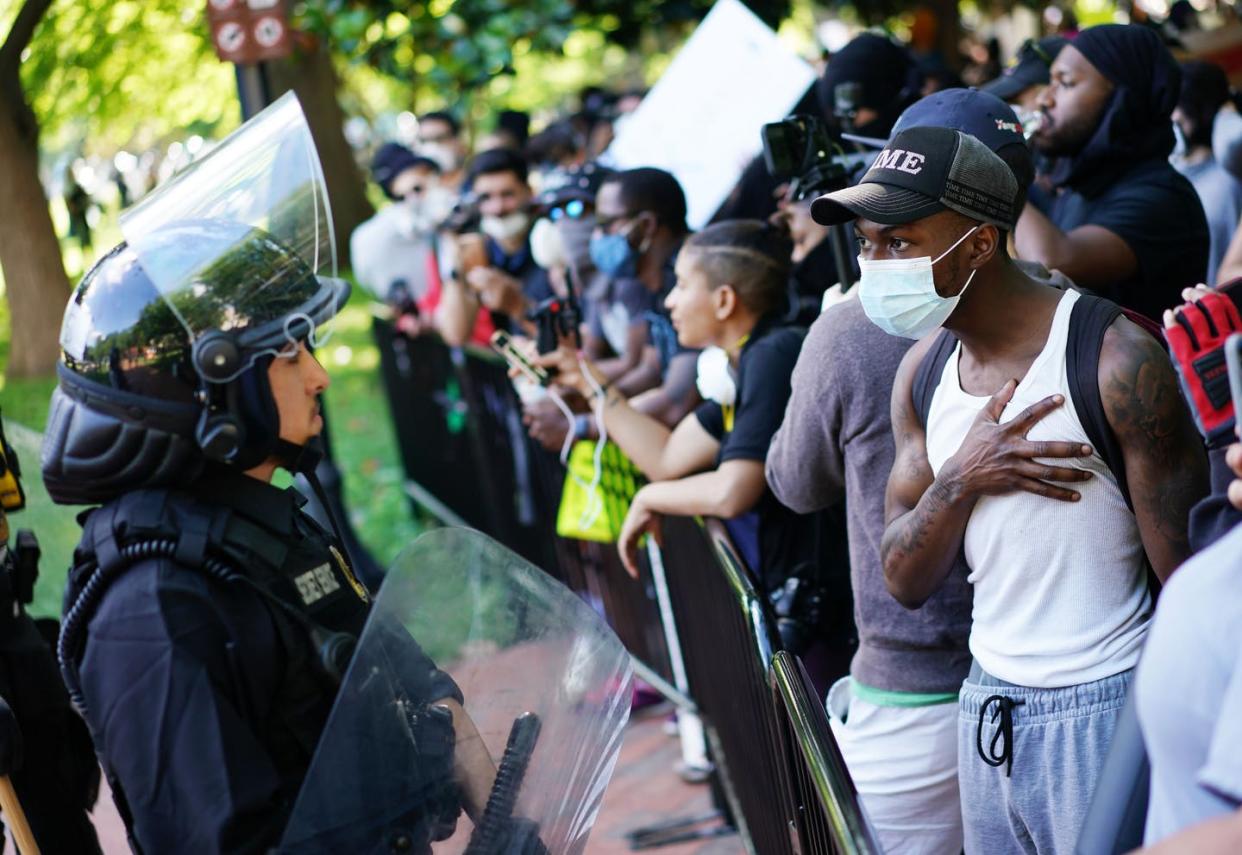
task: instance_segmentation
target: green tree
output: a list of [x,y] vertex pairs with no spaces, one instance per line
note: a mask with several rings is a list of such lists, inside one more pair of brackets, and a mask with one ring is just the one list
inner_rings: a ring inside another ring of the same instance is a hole
[[47,204],[47,199],[38,177],[39,124],[23,89],[21,74],[22,54],[27,51],[53,0],[25,0],[11,20],[0,50],[0,199],[5,199],[6,217],[0,232],[0,267],[4,274],[13,325],[8,371],[10,376],[21,377],[51,373],[58,353],[55,331],[70,291]]
[[235,119],[235,101],[228,97],[231,75],[212,58],[205,38],[200,32],[201,3],[183,0],[0,0],[0,22],[9,22],[0,53],[0,198],[5,199],[6,217],[0,232],[0,257],[12,319],[12,342],[7,372],[12,378],[50,374],[56,362],[58,325],[70,290],[39,172],[40,141],[49,136],[62,146],[80,139],[123,145],[141,132],[149,139],[197,120],[205,130]]
[[[681,36],[710,10],[714,0],[528,0],[520,4],[499,0],[310,0],[303,8],[300,26],[331,40],[335,49],[351,61],[363,64],[408,86],[413,104],[417,94],[430,95],[436,102],[450,101],[468,112],[479,101],[487,102],[493,93],[490,83],[499,77],[512,74],[519,58],[538,54],[559,55],[572,34],[579,37],[585,31],[600,32],[608,43],[633,49],[649,37]],[[747,0],[747,5],[774,28],[790,12],[790,0]]]

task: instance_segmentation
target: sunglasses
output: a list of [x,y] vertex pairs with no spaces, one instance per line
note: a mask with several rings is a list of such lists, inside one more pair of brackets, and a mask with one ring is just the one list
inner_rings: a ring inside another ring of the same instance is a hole
[[549,212],[549,217],[553,222],[557,222],[563,219],[568,219],[575,220],[580,219],[587,215],[587,211],[586,204],[581,200],[575,199],[552,208]]

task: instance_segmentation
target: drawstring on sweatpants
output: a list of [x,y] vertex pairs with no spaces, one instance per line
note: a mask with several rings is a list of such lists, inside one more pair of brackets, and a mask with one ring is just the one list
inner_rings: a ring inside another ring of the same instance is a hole
[[[980,709],[976,745],[979,756],[990,766],[997,767],[1006,764],[1006,776],[1011,777],[1013,758],[1013,726],[1012,711],[1014,707],[1026,702],[1000,695],[992,695],[985,700]],[[1000,720],[986,753],[983,745],[982,734],[987,710],[994,702],[996,706],[992,713],[991,720],[994,724],[999,716]],[[1000,753],[997,752],[997,742],[1001,742]]]

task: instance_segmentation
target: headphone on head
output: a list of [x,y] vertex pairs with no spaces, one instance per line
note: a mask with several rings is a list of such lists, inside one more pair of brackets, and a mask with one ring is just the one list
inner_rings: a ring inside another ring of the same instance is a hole
[[205,456],[219,462],[229,463],[234,461],[245,443],[246,432],[238,411],[235,379],[242,368],[242,354],[234,336],[219,330],[209,330],[193,342],[191,355],[193,366],[202,380],[199,393],[203,408],[195,430],[195,439]]

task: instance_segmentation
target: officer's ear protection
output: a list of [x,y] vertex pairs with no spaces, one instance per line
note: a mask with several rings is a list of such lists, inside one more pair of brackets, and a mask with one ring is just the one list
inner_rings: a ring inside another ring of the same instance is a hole
[[246,433],[237,406],[237,389],[233,381],[242,368],[242,353],[234,337],[224,331],[210,330],[195,340],[191,355],[193,366],[202,380],[198,394],[203,407],[196,429],[195,438],[203,453],[210,459],[226,463],[234,461],[244,444]]
[[5,513],[23,509],[26,501],[20,480],[20,464],[14,451],[4,434],[2,421],[0,421],[0,507]]

